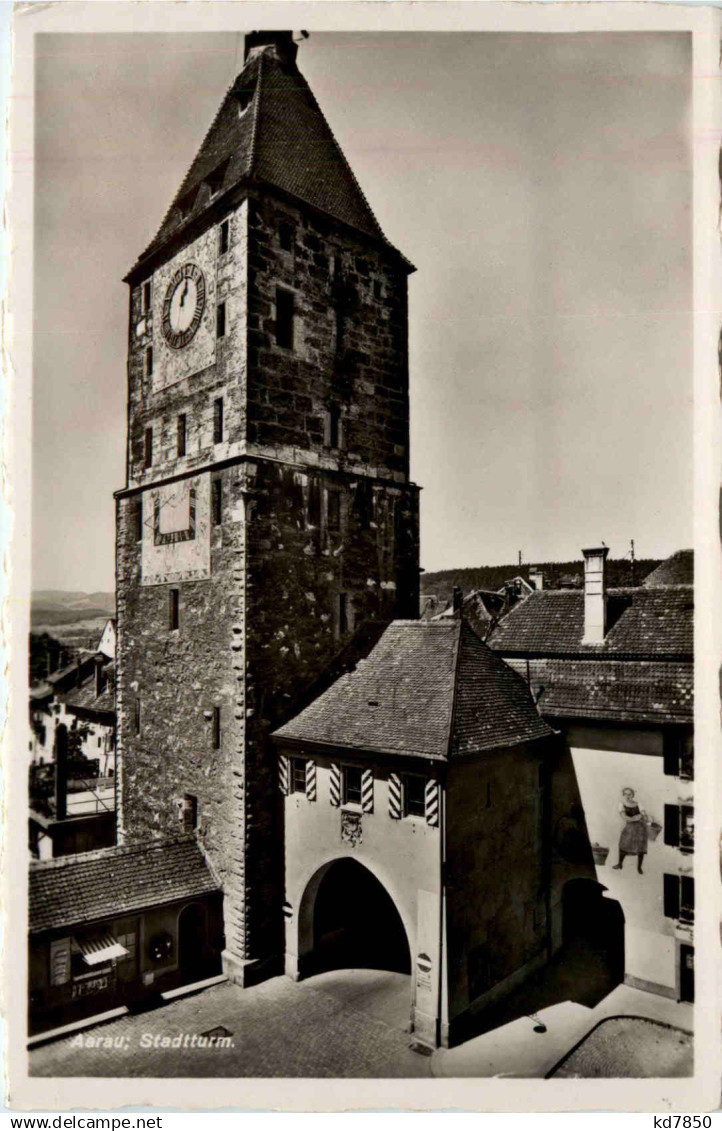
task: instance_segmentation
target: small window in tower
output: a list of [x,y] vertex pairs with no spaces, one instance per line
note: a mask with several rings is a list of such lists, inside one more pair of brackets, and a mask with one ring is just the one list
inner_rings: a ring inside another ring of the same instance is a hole
[[186,414],[180,414],[177,418],[177,453],[178,457],[182,457],[186,455],[187,423],[187,419]]
[[349,629],[349,619],[348,596],[347,592],[340,592],[339,597],[338,615],[339,631],[340,635],[345,635]]
[[288,222],[281,222],[279,225],[279,243],[282,250],[289,251],[293,251],[294,232],[294,228],[292,224]]
[[228,163],[228,159],[226,159],[210,173],[204,178],[206,183],[209,187],[211,197],[218,195],[222,188]]
[[214,444],[222,443],[224,436],[224,407],[223,398],[217,398],[214,402]]
[[293,349],[294,325],[294,296],[292,292],[276,287],[276,341],[278,346],[288,349]]
[[426,780],[420,775],[405,775],[403,779],[404,816],[418,816],[425,817],[425,792]]
[[221,710],[220,706],[216,706],[213,708],[212,731],[213,750],[219,750],[221,746]]
[[182,219],[186,219],[192,211],[196,198],[198,190],[198,185],[196,187],[179,199],[177,203],[177,207],[180,213]]
[[330,533],[338,533],[341,528],[341,498],[340,491],[333,489],[329,489],[327,495],[327,528]]
[[146,377],[152,376],[153,370],[153,350],[152,346],[146,347],[145,356],[145,373]]
[[182,825],[184,831],[191,832],[195,830],[197,826],[198,812],[198,804],[196,795],[184,794],[179,807],[179,813]]
[[229,249],[230,241],[230,220],[226,219],[221,224],[219,230],[219,254],[222,255],[226,253]]
[[346,766],[342,768],[343,790],[343,804],[349,804],[347,803],[361,805],[362,801],[362,769],[359,767]]
[[151,309],[152,294],[151,281],[145,281],[142,286],[142,313],[145,314],[149,313]]
[[138,737],[141,733],[141,702],[140,698],[136,698],[134,702],[134,732]]
[[291,759],[291,792],[300,793],[305,794],[307,781],[306,770],[306,759],[295,757]]
[[150,468],[152,466],[153,456],[153,432],[152,428],[146,428],[144,435],[144,464],[146,468]]
[[139,496],[132,500],[131,507],[131,520],[134,540],[138,542],[142,541],[143,533],[143,519],[142,496]]
[[226,333],[226,306],[225,302],[217,304],[216,315],[216,326],[217,338],[223,338]]
[[169,627],[170,631],[179,629],[179,590],[172,587],[169,591]]
[[339,449],[343,447],[343,441],[342,436],[343,430],[340,410],[339,406],[334,404],[330,406],[325,415],[324,422],[324,440],[325,446],[334,449]]
[[211,502],[212,522],[213,526],[221,525],[223,520],[223,484],[221,479],[216,479],[212,481],[212,498]]

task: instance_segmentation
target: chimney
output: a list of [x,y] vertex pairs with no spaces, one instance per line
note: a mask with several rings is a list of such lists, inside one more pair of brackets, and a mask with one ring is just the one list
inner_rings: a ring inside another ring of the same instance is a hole
[[[281,63],[291,63],[295,62],[298,50],[298,45],[293,39],[293,31],[254,31],[245,35],[244,50],[244,63],[256,55],[266,47],[271,46],[275,47],[276,54]],[[306,33],[301,33],[305,39]]]
[[462,607],[463,596],[461,588],[457,586],[454,586],[452,596],[452,610],[454,614],[459,613]]
[[603,644],[606,632],[606,599],[605,564],[609,549],[605,546],[583,550],[584,560],[584,629],[583,644]]
[[530,567],[529,572],[529,581],[535,590],[542,590],[544,587],[544,573],[536,567]]

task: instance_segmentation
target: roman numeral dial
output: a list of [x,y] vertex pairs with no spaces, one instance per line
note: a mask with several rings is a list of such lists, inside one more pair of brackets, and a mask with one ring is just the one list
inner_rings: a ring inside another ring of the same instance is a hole
[[163,334],[169,346],[176,350],[182,349],[192,340],[199,326],[205,308],[206,292],[205,278],[200,268],[195,263],[187,263],[179,268],[174,274],[168,286],[163,304],[162,321]]

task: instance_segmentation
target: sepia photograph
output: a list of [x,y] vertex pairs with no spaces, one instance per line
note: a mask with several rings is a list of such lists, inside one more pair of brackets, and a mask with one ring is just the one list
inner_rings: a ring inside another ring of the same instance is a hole
[[154,1080],[182,1086],[223,1081],[265,1081],[269,1108],[275,1080],[324,1081],[406,1081],[407,1096],[434,1081],[532,1081],[540,1098],[589,1081],[688,1082],[702,1071],[695,1026],[695,913],[713,923],[695,863],[695,796],[717,778],[695,758],[695,590],[701,526],[695,504],[695,92],[699,77],[689,20],[565,27],[388,25],[330,19],[299,3],[298,31],[265,6],[228,4],[219,24],[126,19],[129,10],[171,6],[107,4],[119,26],[83,25],[84,4],[55,26],[31,3],[15,15],[32,147],[22,157],[33,243],[14,218],[29,262],[28,372],[13,368],[27,396],[27,510],[23,513],[27,590],[24,703],[14,702],[17,931],[28,957],[10,1044],[24,1056],[28,1084],[72,1087],[72,1079],[137,1083],[126,1102],[152,1102]]

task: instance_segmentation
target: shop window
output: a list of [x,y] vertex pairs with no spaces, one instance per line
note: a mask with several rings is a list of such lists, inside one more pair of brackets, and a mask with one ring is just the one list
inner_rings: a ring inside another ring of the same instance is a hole
[[425,817],[426,812],[425,803],[425,795],[426,779],[418,775],[403,775],[403,808],[404,816],[416,816]]
[[126,949],[127,953],[120,961],[123,963],[133,963],[136,957],[137,943],[137,936],[135,932],[131,932],[124,934],[118,934],[115,936],[118,943]]
[[664,805],[664,840],[665,844],[679,847],[682,852],[691,853],[694,849],[694,807],[690,805]]
[[179,629],[179,590],[172,587],[169,591],[169,628],[171,631]]
[[289,350],[293,349],[294,329],[294,294],[277,286],[276,291],[276,342],[278,346]]
[[153,432],[152,428],[146,428],[144,435],[144,466],[149,469],[152,465],[153,459]]
[[212,480],[212,497],[211,501],[212,519],[213,526],[221,525],[223,520],[223,484],[221,479]]
[[362,802],[362,771],[360,767],[355,767],[347,766],[342,768],[342,799],[344,804],[356,804],[360,806]]
[[187,432],[187,419],[186,414],[180,414],[177,418],[177,453],[178,457],[184,457],[186,454]]
[[224,424],[224,407],[223,398],[217,398],[214,402],[214,443],[217,444],[223,442]]
[[695,901],[693,877],[664,874],[664,915],[669,918],[678,919],[682,922],[691,924],[694,920],[694,905]]
[[149,280],[142,284],[142,313],[147,314],[151,311],[152,291],[151,281]]
[[230,242],[230,220],[226,219],[221,224],[219,228],[219,254],[221,255],[225,254],[229,250]]
[[291,758],[291,792],[305,794],[307,778],[306,769],[306,760],[301,758]]

